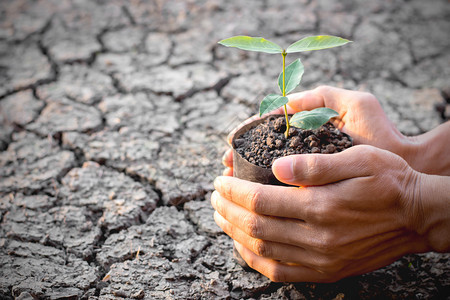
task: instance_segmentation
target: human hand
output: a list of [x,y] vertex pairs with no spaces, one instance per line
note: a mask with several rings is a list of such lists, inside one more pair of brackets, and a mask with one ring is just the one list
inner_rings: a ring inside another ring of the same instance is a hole
[[336,110],[340,116],[330,121],[339,129],[353,137],[355,144],[365,144],[370,145],[393,152],[405,159],[410,166],[417,171],[428,174],[443,175],[450,175],[450,156],[442,148],[447,148],[450,141],[450,122],[445,123],[422,135],[410,137],[402,135],[395,126],[387,117],[375,96],[369,93],[341,89],[328,86],[322,86],[312,90],[289,95],[289,101],[288,105],[294,112],[322,107],[326,107]]
[[[311,110],[320,107],[327,107],[333,109],[339,113],[339,117],[330,120],[337,128],[353,137],[355,144],[366,144],[375,146],[398,154],[404,157],[407,156],[405,145],[409,140],[399,132],[390,120],[386,116],[377,99],[372,95],[368,93],[341,89],[328,86],[322,86],[312,90],[306,91],[289,95],[288,113],[293,113],[305,110]],[[223,175],[232,176],[232,168],[233,160],[231,150],[228,150],[223,157],[223,163],[226,167]],[[244,125],[260,117],[254,116],[241,124],[229,134],[228,141],[230,145],[235,132]],[[282,108],[272,112],[272,114],[283,113]]]
[[[402,135],[387,117],[377,99],[370,93],[340,89],[328,86],[321,86],[315,89],[289,95],[288,113],[293,113],[305,110],[310,110],[320,107],[326,107],[336,110],[340,115],[330,121],[338,128],[353,137],[355,144],[366,144],[390,151],[402,157],[413,169],[427,174],[450,175],[450,158],[443,149],[450,143],[450,121],[420,136],[408,137]],[[232,156],[230,150],[225,154],[223,162],[227,168],[223,174],[232,176]],[[246,121],[230,133],[228,140],[230,144],[234,133],[243,125],[259,117],[255,116]],[[283,114],[282,107],[271,114]]]
[[273,170],[278,179],[286,183],[303,187],[287,187],[263,185],[229,177],[218,177],[215,183],[216,191],[212,194],[211,201],[216,211],[214,215],[216,222],[235,242],[236,248],[249,266],[275,281],[300,281],[331,282],[350,276],[365,273],[387,265],[408,253],[424,252],[430,249],[424,237],[417,233],[424,222],[422,206],[418,197],[422,174],[415,171],[400,157],[390,152],[361,144],[340,153],[325,155],[318,154],[296,155],[278,159],[273,166]]
[[391,121],[387,117],[375,96],[369,93],[342,89],[329,86],[321,86],[315,89],[289,95],[289,101],[288,106],[294,111],[311,110],[320,107],[328,107],[338,112],[339,116],[331,120],[334,126],[353,137],[355,144],[366,144],[390,151],[402,156],[403,149],[402,145],[408,142],[408,138],[402,135]]

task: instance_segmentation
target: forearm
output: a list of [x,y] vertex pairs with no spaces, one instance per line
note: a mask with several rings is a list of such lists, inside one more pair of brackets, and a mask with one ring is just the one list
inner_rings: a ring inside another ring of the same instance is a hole
[[450,121],[449,121],[422,135],[418,136],[405,138],[402,142],[401,149],[398,154],[400,154],[408,163],[411,167],[417,171],[428,174],[443,175],[450,176]]
[[421,174],[418,184],[416,203],[418,210],[415,212],[419,215],[417,227],[417,233],[422,236],[433,251],[440,252],[450,252],[450,176],[442,176]]

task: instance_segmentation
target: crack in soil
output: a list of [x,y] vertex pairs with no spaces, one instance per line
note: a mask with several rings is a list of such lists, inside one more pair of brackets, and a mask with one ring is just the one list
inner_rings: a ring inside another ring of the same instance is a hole
[[[106,33],[125,28],[142,27],[144,31],[137,50],[141,54],[149,54],[145,47],[145,42],[150,32],[164,32],[164,29],[146,29],[146,25],[139,22],[139,14],[135,17],[128,5],[119,5],[121,14],[127,24],[111,25],[96,32],[94,37],[100,46],[100,50],[91,52],[88,58],[76,59],[65,62],[57,62],[49,52],[54,48],[43,45],[43,38],[52,28],[54,19],[58,12],[46,19],[45,24],[37,30],[14,42],[15,44],[26,43],[36,43],[40,53],[46,58],[50,67],[47,77],[25,86],[9,91],[0,97],[0,101],[6,97],[28,89],[32,90],[33,97],[45,103],[33,117],[32,123],[38,119],[48,105],[47,101],[38,97],[37,87],[59,81],[61,67],[80,63],[97,70],[111,78],[115,94],[129,95],[138,92],[146,92],[161,96],[169,96],[174,100],[181,103],[185,100],[201,92],[214,91],[222,98],[223,90],[233,79],[241,74],[229,74],[222,76],[213,84],[200,88],[192,88],[177,97],[174,92],[156,92],[149,88],[138,89],[129,92],[116,76],[120,71],[108,71],[97,69],[93,66],[101,54],[118,53],[108,49],[103,41]],[[26,128],[28,124],[22,125],[12,124],[12,133],[24,131],[31,133],[42,139],[48,138],[55,149],[39,158],[40,160],[63,150],[70,151],[74,156],[74,160],[69,167],[61,169],[49,185],[53,190],[41,184],[37,189],[22,188],[14,189],[13,193],[22,193],[26,195],[44,195],[55,198],[55,207],[63,207],[63,199],[59,191],[62,185],[62,180],[73,168],[81,168],[87,160],[86,155],[90,151],[84,146],[71,146],[63,144],[62,137],[66,131],[60,131],[48,136]],[[98,269],[95,273],[97,277],[83,292],[82,298],[98,297],[104,288],[111,283],[103,280],[110,271],[110,267],[104,268],[100,263],[98,257],[109,235],[127,230],[131,226],[142,225],[146,223],[145,217],[139,216],[137,223],[108,231],[106,227],[97,224],[105,210],[104,208],[98,209],[88,208],[84,215],[96,227],[100,229],[98,239],[88,246],[93,247],[92,255],[84,258],[81,253],[74,254],[76,258],[81,259]],[[113,167],[109,161],[95,161],[103,167],[120,173],[143,186],[145,192],[156,192],[156,207],[171,206],[162,202],[164,192],[156,187],[157,178],[149,179],[141,174],[131,173],[124,168]],[[199,223],[195,223],[188,210],[177,204],[176,209],[183,212],[186,220],[194,229],[195,234],[206,238],[207,242],[191,260],[198,263],[202,254],[213,246],[218,237],[200,230]],[[64,264],[67,265],[70,248],[60,242],[49,240],[48,236],[38,240],[11,236],[10,241],[21,241],[50,247],[63,251]],[[104,94],[91,104],[99,114],[101,121],[100,126],[80,132],[90,136],[104,130],[114,131],[107,125],[107,113],[103,113],[98,106],[104,96]],[[401,37],[407,48],[405,54],[412,56],[412,64],[416,66],[425,60],[443,57],[442,53],[419,57],[414,53],[412,42],[406,37]],[[343,75],[341,59],[336,55],[337,65],[336,74],[353,81],[357,86],[374,77],[364,72],[360,78],[352,73]],[[173,37],[169,35],[170,44],[166,45],[167,56],[161,58],[163,61],[150,66],[154,67],[167,65],[173,57],[179,45]],[[268,298],[284,285],[280,283],[272,283],[261,291],[250,291],[252,298]],[[392,72],[384,80],[392,81],[403,88],[414,89],[399,76],[404,70]],[[314,31],[318,31],[322,24],[318,9],[310,9],[315,0],[301,1],[315,15]],[[210,48],[212,60],[206,63],[214,69],[220,71],[216,63],[224,60],[217,57],[217,44]],[[186,129],[185,123],[164,136],[174,140],[183,136]],[[358,15],[350,31],[350,38],[353,38],[357,29],[367,16]],[[390,12],[381,4],[382,9],[372,14],[387,13],[393,17],[402,10],[401,5]],[[233,282],[226,282],[229,294],[235,296],[242,296],[242,289],[233,289]],[[433,279],[435,288],[443,295],[446,287],[444,281]],[[205,63],[199,62],[194,58],[186,62],[170,66],[176,68]],[[113,262],[119,263],[135,259],[137,251],[133,250],[128,255]],[[399,104],[389,101],[393,111],[403,119],[404,115]],[[189,282],[196,281],[198,277],[188,274],[172,279]],[[288,39],[295,31],[290,30],[285,32],[273,32],[275,36]],[[256,16],[258,28],[266,29],[271,24],[266,24],[263,18]],[[162,257],[170,263],[176,257],[168,250]],[[181,33],[191,29],[180,26],[180,28],[171,29],[170,33]],[[450,103],[450,95],[440,88],[445,103]],[[263,0],[262,11],[270,10],[270,1]],[[372,24],[377,27],[384,33],[388,32],[387,26],[376,23]],[[423,131],[419,120],[409,119],[419,129]],[[157,159],[163,150],[162,143],[155,151]],[[12,295],[14,286],[8,286],[3,291]],[[202,263],[205,268],[211,271],[217,271],[213,266]],[[222,278],[231,271],[227,270],[218,270]],[[434,275],[432,270],[426,269],[426,273],[431,279]],[[175,179],[176,174],[169,171],[165,174]],[[159,131],[151,128],[146,134],[152,134]],[[182,196],[181,203],[193,199]],[[161,10],[155,18],[164,18]],[[194,138],[188,135],[185,140],[192,142]],[[75,98],[68,95],[69,100],[79,103]],[[306,286],[299,287],[307,289],[306,294],[312,290]],[[6,220],[3,213],[0,219],[2,223]],[[12,143],[10,135],[6,148]],[[288,298],[289,294],[287,289],[283,295]],[[268,71],[259,65],[264,74]],[[176,115],[177,119],[182,115],[179,111]],[[209,189],[203,189],[204,194],[208,193]],[[12,254],[15,258],[21,255]],[[417,266],[418,271],[424,270]],[[225,106],[221,105],[219,111]],[[225,8],[219,7],[225,12]],[[216,134],[214,130],[211,135]]]
[[123,5],[122,7],[121,5],[121,9],[122,11],[129,21],[131,25],[136,26],[137,24],[137,23],[129,10],[127,6]]

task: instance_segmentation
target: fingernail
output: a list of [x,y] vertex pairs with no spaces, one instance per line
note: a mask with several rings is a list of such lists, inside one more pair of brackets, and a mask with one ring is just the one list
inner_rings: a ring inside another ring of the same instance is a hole
[[232,176],[231,168],[228,167],[224,170],[222,175],[225,176]]
[[223,154],[222,158],[222,162],[227,162],[228,161],[227,157],[228,159],[228,152],[227,151]]
[[211,194],[211,206],[212,204],[213,208],[216,208],[217,198],[217,193],[219,192],[215,191]]
[[281,181],[293,181],[294,179],[293,166],[293,159],[290,157],[283,157],[278,159],[273,163],[272,170],[276,177]]
[[234,244],[234,247],[235,245],[237,252],[238,250],[239,256],[241,251],[242,253],[243,248],[242,244],[241,244],[235,240],[233,240]]
[[220,177],[217,177],[214,181],[214,187],[216,190],[220,190],[222,183]]

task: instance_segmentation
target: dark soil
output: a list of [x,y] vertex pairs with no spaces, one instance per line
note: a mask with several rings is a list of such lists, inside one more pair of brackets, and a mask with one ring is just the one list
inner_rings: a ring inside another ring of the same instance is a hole
[[235,140],[236,151],[251,163],[266,168],[270,168],[274,160],[284,156],[296,154],[319,153],[328,154],[340,152],[352,146],[351,138],[344,134],[330,123],[326,123],[321,127],[315,130],[304,130],[291,127],[289,131],[289,137],[286,139],[284,135],[286,128],[286,124],[284,116],[278,117],[269,117],[266,121],[251,129]]

